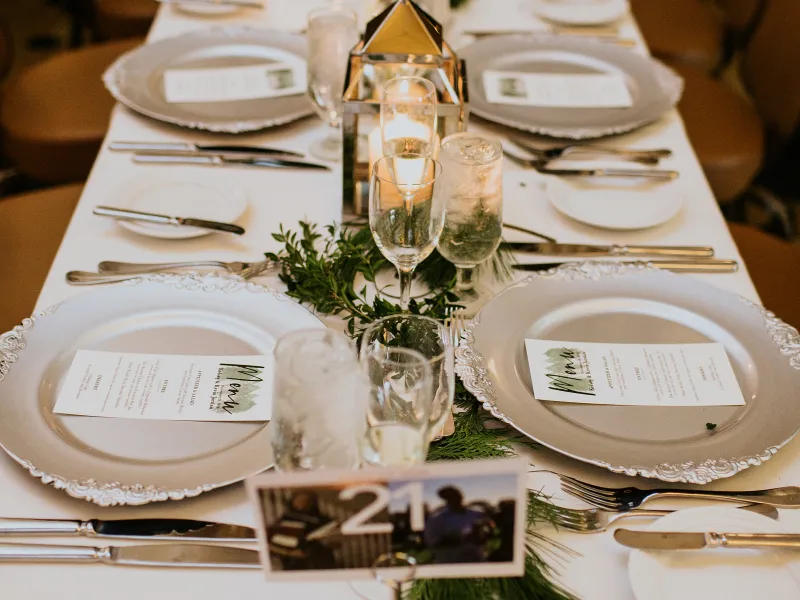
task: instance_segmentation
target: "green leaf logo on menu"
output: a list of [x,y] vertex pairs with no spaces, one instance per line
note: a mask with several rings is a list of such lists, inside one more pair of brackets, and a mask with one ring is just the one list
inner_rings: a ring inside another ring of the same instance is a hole
[[562,348],[550,348],[545,353],[548,370],[546,376],[550,380],[549,389],[567,393],[595,396],[595,389],[588,362],[585,352],[575,348]]
[[264,370],[263,366],[228,364],[220,364],[215,385],[211,409],[215,412],[221,413],[236,414],[244,413],[254,407],[256,403],[254,399],[257,395],[263,382],[262,375]]

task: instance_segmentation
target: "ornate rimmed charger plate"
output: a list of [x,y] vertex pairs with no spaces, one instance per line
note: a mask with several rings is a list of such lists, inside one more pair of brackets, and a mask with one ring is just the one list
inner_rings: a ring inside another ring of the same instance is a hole
[[[473,114],[496,123],[534,133],[563,138],[578,139],[594,138],[627,132],[657,120],[679,102],[683,89],[683,81],[676,73],[660,62],[606,42],[567,36],[557,36],[542,34],[515,34],[511,35],[486,37],[462,49],[459,55],[468,63],[468,83],[470,90],[470,109]],[[619,74],[624,76],[634,104],[625,108],[569,108],[526,106],[490,103],[486,98],[483,82],[483,73],[488,70],[529,73],[574,74]]]
[[[506,289],[486,305],[469,326],[456,353],[456,370],[467,388],[494,415],[536,441],[570,457],[617,472],[677,482],[702,484],[732,475],[768,460],[797,433],[800,426],[800,334],[765,309],[747,300],[691,278],[662,271],[643,264],[585,263],[574,263],[534,275]],[[725,347],[746,401],[746,406],[684,407],[641,407],[588,405],[538,401],[533,395],[524,345],[524,338],[613,343],[677,343],[718,342]],[[706,423],[716,423],[714,431],[707,430]]]
[[273,466],[270,429],[267,423],[166,421],[102,418],[54,414],[52,409],[76,350],[81,349],[169,354],[242,355],[270,355],[278,338],[290,330],[325,327],[314,315],[287,297],[233,276],[187,274],[154,275],[86,292],[40,313],[0,337],[0,446],[33,475],[75,497],[103,505],[135,505],[190,497],[243,479]]
[[135,111],[152,118],[181,126],[218,132],[233,133],[258,130],[284,124],[312,114],[313,110],[310,102],[305,95],[216,102],[168,103],[165,96],[163,78],[164,72],[170,69],[190,69],[240,67],[271,63],[285,63],[305,71],[306,43],[302,36],[278,31],[232,26],[203,29],[141,46],[123,55],[104,73],[103,80],[106,87],[116,100]]

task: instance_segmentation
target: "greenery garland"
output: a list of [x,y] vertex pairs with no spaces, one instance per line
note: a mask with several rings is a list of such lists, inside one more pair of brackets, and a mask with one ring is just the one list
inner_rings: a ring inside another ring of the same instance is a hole
[[[367,285],[357,289],[355,283],[358,275],[373,285],[380,271],[393,268],[374,243],[368,224],[352,223],[356,228],[325,227],[322,234],[314,224],[301,222],[299,232],[282,229],[272,237],[284,246],[280,252],[266,254],[267,258],[280,264],[280,279],[287,287],[288,295],[324,314],[337,315],[346,320],[348,332],[355,337],[370,321],[402,312],[399,306],[379,296],[369,301]],[[434,579],[415,581],[410,592],[411,600],[573,600],[574,596],[553,582],[551,568],[542,556],[547,553],[569,554],[568,550],[537,533],[534,527],[541,522],[555,524],[557,509],[541,492],[529,491],[525,574],[518,578]],[[505,457],[515,455],[512,444],[534,445],[529,439],[498,422],[481,409],[480,402],[457,381],[454,403],[462,410],[455,415],[455,433],[431,444],[428,460],[463,460]],[[458,297],[454,292],[455,268],[435,252],[416,269],[416,275],[427,284],[431,291],[421,302],[411,300],[409,312],[444,319],[451,307],[458,306]],[[508,276],[508,257],[502,249],[493,262],[495,277]]]

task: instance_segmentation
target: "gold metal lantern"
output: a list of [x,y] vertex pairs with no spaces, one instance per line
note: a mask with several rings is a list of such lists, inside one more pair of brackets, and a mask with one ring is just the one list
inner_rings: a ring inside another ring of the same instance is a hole
[[468,95],[465,65],[442,38],[442,26],[412,0],[397,0],[368,23],[362,40],[351,50],[343,95],[342,113],[343,143],[343,199],[359,216],[368,212],[368,188],[371,158],[375,158],[376,151],[370,152],[370,144],[375,144],[375,131],[379,131],[380,91],[384,82],[399,76],[419,76],[433,82],[437,95],[437,132],[440,140],[446,136],[466,129],[468,118]]

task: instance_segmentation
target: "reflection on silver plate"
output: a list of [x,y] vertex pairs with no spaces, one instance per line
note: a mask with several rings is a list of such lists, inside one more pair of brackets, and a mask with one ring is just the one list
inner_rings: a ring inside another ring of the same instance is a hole
[[[631,476],[638,475],[669,481],[701,484],[731,476],[748,467],[762,464],[795,435],[800,427],[800,334],[755,303],[688,277],[657,270],[642,263],[631,265],[585,262],[572,264],[534,275],[502,292],[485,306],[468,328],[456,353],[457,371],[465,385],[492,414],[544,445],[573,458]],[[556,340],[619,343],[675,343],[718,342],[725,347],[746,401],[746,406],[684,407],[635,407],[570,404],[538,401],[533,396],[524,346],[525,337]],[[712,433],[706,429],[707,422],[718,424]]]
[[257,130],[284,124],[313,113],[312,105],[305,95],[299,95],[235,101],[199,103],[168,103],[164,95],[163,73],[169,69],[184,69],[238,67],[271,63],[287,63],[305,70],[306,42],[302,36],[276,31],[238,27],[205,29],[143,45],[120,57],[104,74],[103,79],[108,90],[118,101],[135,111],[155,119],[182,126],[218,132],[234,133]]
[[[462,49],[459,54],[467,63],[472,113],[488,120],[523,130],[556,137],[576,139],[593,138],[626,132],[654,121],[678,104],[683,88],[683,79],[662,63],[609,43],[572,36],[530,35],[507,35],[486,37]],[[488,103],[483,84],[483,73],[488,70],[495,70],[530,73],[581,74],[603,73],[624,75],[633,100],[633,106],[625,108],[557,108]]]
[[324,326],[316,317],[295,302],[264,287],[229,276],[186,274],[160,274],[87,292],[44,311],[0,337],[0,443],[3,449],[33,475],[73,496],[103,505],[134,505],[187,498],[241,480],[272,466],[273,462],[268,424],[114,419],[53,414],[52,407],[77,349],[173,354],[238,355],[271,354],[277,339],[287,331]]

